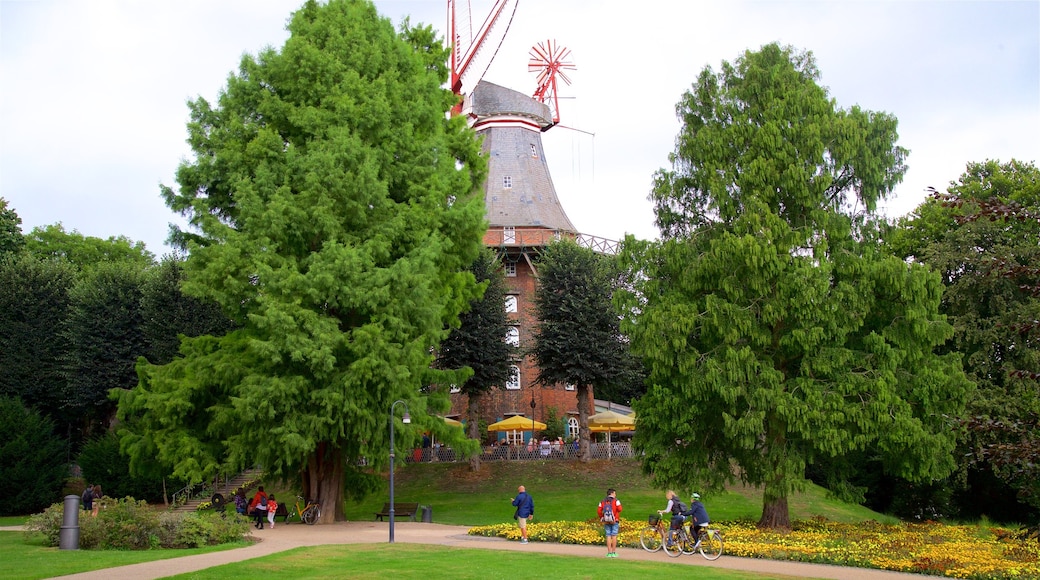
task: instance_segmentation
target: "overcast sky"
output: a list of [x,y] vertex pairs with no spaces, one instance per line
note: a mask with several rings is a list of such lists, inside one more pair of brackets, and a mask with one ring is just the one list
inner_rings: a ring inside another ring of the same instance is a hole
[[[924,199],[924,187],[942,188],[958,178],[968,162],[990,159],[1040,161],[1040,1],[858,1],[521,0],[504,42],[484,79],[524,92],[534,92],[534,75],[527,72],[528,49],[551,38],[572,50],[573,85],[562,88],[561,125],[543,135],[548,163],[563,207],[581,232],[615,240],[630,232],[643,239],[657,236],[647,195],[653,171],[665,167],[679,129],[674,105],[704,67],[735,60],[742,51],[775,41],[814,52],[825,85],[842,108],[854,106],[895,114],[899,121],[900,144],[910,150],[906,179],[886,205],[888,215],[905,215]],[[159,183],[173,186],[176,166],[191,154],[186,144],[187,100],[199,96],[214,100],[243,54],[285,43],[285,22],[303,0],[0,0],[0,194],[23,219],[23,231],[60,221],[66,229],[104,238],[121,235],[144,242],[157,255],[164,254],[168,223],[178,220],[159,197]],[[446,18],[444,0],[375,1],[380,12],[397,24],[405,16],[444,31]],[[473,11],[480,22],[492,2],[473,0]]]

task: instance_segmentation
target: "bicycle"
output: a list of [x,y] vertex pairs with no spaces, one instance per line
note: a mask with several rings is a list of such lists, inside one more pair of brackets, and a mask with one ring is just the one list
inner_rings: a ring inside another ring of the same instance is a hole
[[653,553],[659,551],[664,544],[664,540],[666,532],[664,523],[661,518],[660,514],[651,514],[648,518],[648,526],[643,529],[640,533],[640,544],[645,551]]
[[[314,525],[321,518],[321,509],[320,505],[314,502],[307,501],[301,496],[297,496],[297,500],[293,510],[286,518],[286,523],[295,516],[303,523],[310,525]],[[301,504],[303,501],[305,505]]]
[[691,555],[699,551],[706,560],[717,560],[723,553],[723,543],[721,535],[718,530],[698,526],[699,543],[694,541],[688,520],[678,530],[669,530],[670,541],[665,544],[664,548],[669,557],[677,557],[681,554]]

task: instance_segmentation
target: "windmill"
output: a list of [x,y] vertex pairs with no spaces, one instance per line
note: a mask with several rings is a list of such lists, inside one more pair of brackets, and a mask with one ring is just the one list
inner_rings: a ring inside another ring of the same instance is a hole
[[[472,15],[469,1],[459,2],[455,0],[448,0],[447,5],[450,42],[451,42],[450,73],[451,90],[458,95],[467,95],[486,72],[503,41],[511,23],[517,7],[517,0],[497,0],[491,11],[475,35],[472,29]],[[474,78],[470,70],[479,70],[482,64],[484,69]],[[485,49],[494,45],[493,49],[490,53]]]
[[[576,66],[568,60],[572,51],[551,40],[547,40],[544,44],[540,42],[529,51],[528,71],[537,73],[536,80],[538,85],[532,97],[547,105],[551,108],[553,125],[558,124],[560,119],[558,102],[557,77],[567,85],[571,85],[571,81],[564,70],[576,70]],[[552,126],[542,129],[546,130]]]
[[[532,306],[537,283],[536,260],[548,245],[564,237],[586,244],[595,238],[579,233],[565,212],[554,188],[542,141],[542,133],[558,123],[558,83],[571,84],[566,72],[576,67],[568,60],[571,52],[552,41],[537,44],[530,51],[529,71],[537,73],[537,89],[533,96],[482,79],[504,39],[516,10],[517,1],[498,0],[475,35],[471,31],[468,0],[448,0],[448,19],[451,53],[449,66],[451,90],[462,98],[452,114],[461,114],[480,139],[480,147],[487,160],[487,174],[483,187],[487,226],[483,245],[494,250],[501,263],[510,300],[504,305],[515,336],[524,336],[538,325],[537,314]],[[536,398],[542,400],[541,408],[556,407],[571,415],[586,417],[593,404],[591,391],[579,399],[574,386],[539,386],[537,362],[527,354],[510,361],[510,380],[481,403],[481,414],[490,423],[505,416],[526,414],[522,410],[530,404],[531,416],[521,423],[535,429]],[[452,412],[463,413],[469,408],[468,396],[452,393]],[[567,424],[577,426],[580,420],[571,417]]]

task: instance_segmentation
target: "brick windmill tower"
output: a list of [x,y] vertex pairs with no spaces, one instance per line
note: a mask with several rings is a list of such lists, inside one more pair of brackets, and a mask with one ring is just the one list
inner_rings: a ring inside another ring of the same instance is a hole
[[[602,252],[616,253],[616,244],[579,233],[565,212],[556,193],[545,157],[541,135],[559,122],[557,81],[570,82],[564,71],[576,68],[567,60],[570,52],[551,41],[536,46],[530,51],[529,71],[537,73],[537,89],[532,96],[482,80],[483,72],[473,81],[466,82],[482,50],[487,53],[492,44],[500,45],[516,7],[516,1],[499,0],[472,41],[466,43],[453,0],[448,0],[450,34],[452,39],[451,82],[453,91],[464,97],[456,113],[465,115],[470,125],[482,139],[482,149],[488,159],[488,177],[484,186],[488,228],[483,244],[495,250],[502,264],[508,289],[504,306],[511,325],[506,341],[519,346],[530,340],[537,323],[533,302],[537,279],[536,256],[552,241],[565,237]],[[485,398],[481,414],[489,423],[516,415],[543,421],[550,407],[567,420],[569,434],[577,434],[577,395],[573,385],[542,386],[534,384],[538,371],[530,356],[514,360],[512,380]],[[453,414],[466,408],[466,395],[452,394]],[[532,432],[507,434],[518,439],[531,437]]]

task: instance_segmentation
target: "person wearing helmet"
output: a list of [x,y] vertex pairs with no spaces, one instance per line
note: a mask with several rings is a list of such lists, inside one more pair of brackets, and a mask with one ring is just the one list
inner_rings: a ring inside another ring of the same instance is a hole
[[691,497],[691,503],[689,509],[683,512],[683,515],[692,518],[692,527],[696,541],[694,549],[699,548],[700,542],[700,530],[707,527],[710,522],[706,509],[702,502],[699,493],[693,493]]

